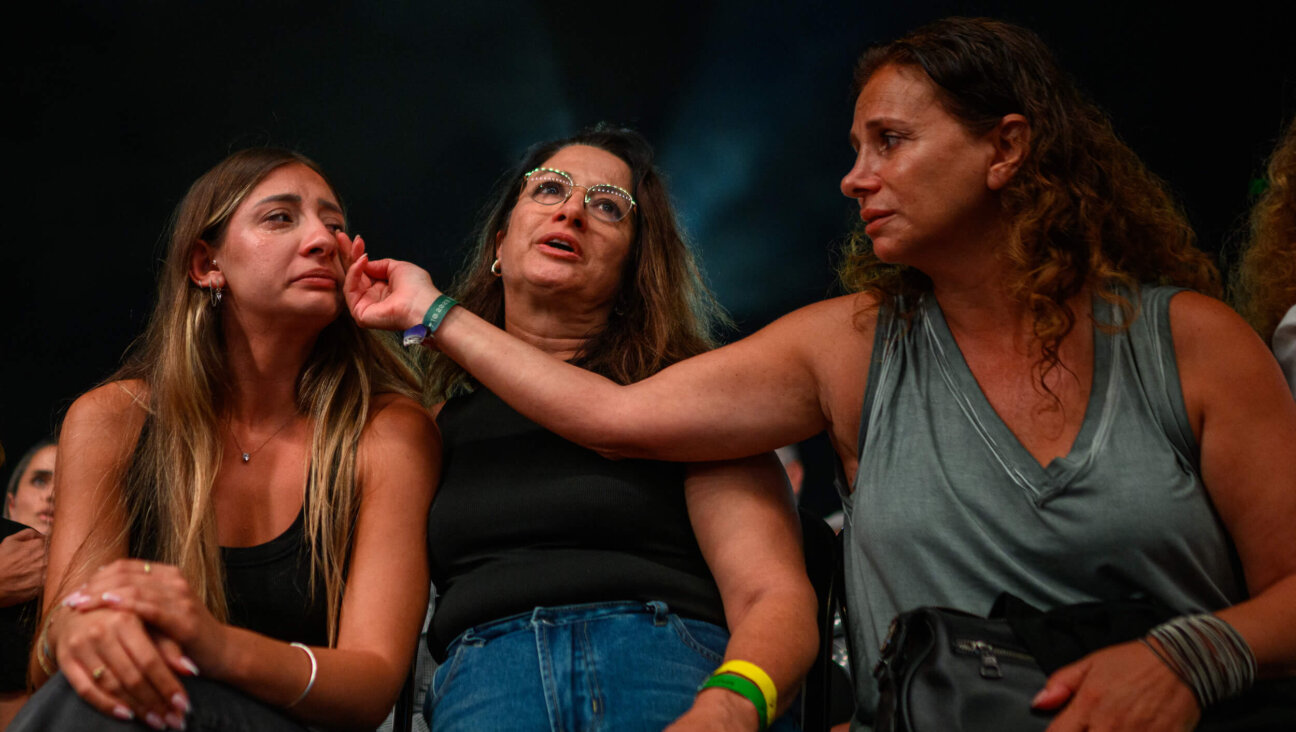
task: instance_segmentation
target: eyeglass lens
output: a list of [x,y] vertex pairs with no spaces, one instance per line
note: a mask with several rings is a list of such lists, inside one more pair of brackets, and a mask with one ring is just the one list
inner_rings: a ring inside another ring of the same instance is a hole
[[574,185],[570,178],[558,172],[542,169],[530,174],[527,184],[530,197],[538,203],[545,205],[556,205],[567,201],[572,194],[574,188],[585,188],[584,205],[591,215],[604,221],[611,223],[619,221],[629,214],[633,204],[628,195],[616,187],[609,184],[600,184],[588,187]]

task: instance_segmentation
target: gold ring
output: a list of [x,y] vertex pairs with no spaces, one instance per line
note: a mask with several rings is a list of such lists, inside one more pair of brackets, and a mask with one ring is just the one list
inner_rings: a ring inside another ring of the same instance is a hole
[[143,570],[145,574],[149,574],[151,571],[151,564],[148,562],[144,562],[143,566]]
[[93,680],[98,681],[102,678],[106,670],[105,666],[101,665],[92,671],[91,674]]

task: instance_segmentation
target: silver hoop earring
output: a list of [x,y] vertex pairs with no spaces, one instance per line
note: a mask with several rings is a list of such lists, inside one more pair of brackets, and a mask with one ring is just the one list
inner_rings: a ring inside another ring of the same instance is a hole
[[490,272],[497,277],[501,277],[502,273],[500,267],[500,261],[497,257],[492,264],[490,268]]

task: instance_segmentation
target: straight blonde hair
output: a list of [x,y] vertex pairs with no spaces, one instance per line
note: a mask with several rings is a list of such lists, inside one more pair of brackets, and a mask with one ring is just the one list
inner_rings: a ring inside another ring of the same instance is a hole
[[[126,544],[133,556],[177,565],[196,593],[219,620],[228,619],[223,569],[212,506],[213,485],[222,459],[221,416],[227,405],[229,381],[218,307],[213,306],[208,293],[189,280],[190,253],[200,240],[219,249],[230,217],[251,190],[277,167],[301,163],[323,176],[317,164],[292,151],[256,147],[232,154],[194,182],[175,212],[155,308],[148,325],[121,369],[108,381],[142,380],[146,392],[133,395],[149,416],[127,468],[119,498],[126,536],[90,535],[78,551],[83,567],[96,567],[109,547]],[[344,309],[341,315],[321,332],[297,380],[296,405],[312,426],[304,493],[305,541],[310,547],[312,596],[317,591],[315,577],[323,579],[330,644],[335,644],[351,536],[361,501],[356,479],[357,447],[376,393],[398,393],[417,398],[419,380],[390,339],[359,328]]]

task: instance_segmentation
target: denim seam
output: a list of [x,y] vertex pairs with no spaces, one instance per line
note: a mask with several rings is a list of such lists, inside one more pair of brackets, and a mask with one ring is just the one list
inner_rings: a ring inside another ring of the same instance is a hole
[[581,623],[579,637],[585,661],[586,674],[588,681],[588,691],[591,696],[591,702],[594,714],[592,729],[602,729],[602,720],[606,703],[603,698],[595,655],[594,645],[589,635],[589,623]]
[[671,626],[684,644],[707,660],[717,663],[723,662],[724,654],[718,654],[695,639],[681,618],[672,613],[669,617]]
[[446,686],[451,682],[456,675],[461,665],[466,645],[461,643],[456,648],[453,657],[451,658],[444,678],[440,684],[435,684],[436,676],[435,671],[433,677],[433,684],[430,688],[432,699],[432,707],[434,708]]
[[533,631],[536,641],[537,657],[542,688],[544,692],[546,707],[552,732],[563,732],[563,721],[561,715],[561,705],[557,690],[552,658],[550,648],[550,640],[547,625],[544,621],[532,621]]

